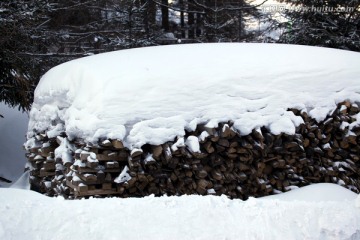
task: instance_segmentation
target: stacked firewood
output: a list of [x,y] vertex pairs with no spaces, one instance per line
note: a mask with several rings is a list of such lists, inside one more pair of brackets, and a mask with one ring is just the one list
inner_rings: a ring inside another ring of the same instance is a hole
[[39,134],[33,139],[34,145],[28,149],[27,157],[29,162],[31,166],[30,177],[30,182],[32,189],[46,194],[52,197],[55,193],[54,190],[56,186],[54,179],[55,179],[62,175],[63,169],[63,164],[56,164],[54,152],[58,145],[54,139],[49,139],[44,132],[43,134]]
[[225,194],[233,198],[245,199],[251,196],[258,197],[285,191],[312,183],[327,182],[336,183],[359,193],[360,189],[360,126],[356,126],[356,121],[360,121],[358,105],[347,101],[340,104],[324,121],[318,122],[303,112],[293,109],[288,109],[304,120],[304,124],[298,126],[294,135],[281,134],[277,135],[272,134],[265,127],[254,129],[250,135],[242,136],[235,130],[231,121],[219,124],[215,129],[199,124],[194,132],[187,132],[185,136],[157,146],[146,144],[140,149],[127,150],[119,140],[103,140],[95,145],[79,141],[68,141],[65,134],[51,139],[44,133],[35,136],[36,144],[29,151],[28,157],[33,166],[31,181],[33,188],[50,196],[61,195],[70,198],[93,196],[110,196],[115,195],[123,197],[154,195],[212,194],[217,195]]

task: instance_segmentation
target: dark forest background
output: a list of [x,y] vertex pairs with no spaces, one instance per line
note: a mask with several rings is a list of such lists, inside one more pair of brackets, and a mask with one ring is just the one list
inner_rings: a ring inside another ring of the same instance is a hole
[[268,8],[270,3],[266,1],[189,0],[62,0],[1,0],[0,5],[0,101],[25,111],[31,107],[33,92],[41,76],[52,67],[66,61],[103,52],[140,47],[173,44],[219,42],[261,42],[298,44],[336,48],[360,52],[360,23],[359,12],[360,0],[351,1],[327,0],[316,1],[300,0],[279,0],[276,4],[286,4],[292,8],[280,11],[276,8]]

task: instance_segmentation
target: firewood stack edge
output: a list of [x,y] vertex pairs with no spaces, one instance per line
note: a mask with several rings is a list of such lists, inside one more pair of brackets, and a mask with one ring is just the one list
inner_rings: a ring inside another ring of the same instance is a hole
[[122,197],[140,197],[153,194],[157,196],[193,194],[206,195],[226,195],[232,198],[244,199],[269,195],[290,190],[295,186],[299,187],[313,183],[327,182],[341,185],[357,193],[360,193],[360,127],[358,122],[360,109],[358,104],[347,101],[338,104],[337,108],[324,120],[319,122],[296,109],[287,109],[303,119],[304,123],[297,127],[295,135],[280,134],[276,136],[264,127],[254,129],[250,135],[242,136],[235,130],[231,121],[219,124],[217,128],[211,128],[199,124],[194,132],[187,132],[184,137],[156,146],[147,144],[138,149],[128,150],[118,139],[103,139],[97,144],[86,143],[80,139],[70,141],[64,132],[54,137],[46,132],[38,133],[34,138],[31,147],[27,146],[27,157],[32,167],[30,181],[32,189],[50,196],[63,196],[68,199],[80,198],[92,196],[97,197],[117,196]]

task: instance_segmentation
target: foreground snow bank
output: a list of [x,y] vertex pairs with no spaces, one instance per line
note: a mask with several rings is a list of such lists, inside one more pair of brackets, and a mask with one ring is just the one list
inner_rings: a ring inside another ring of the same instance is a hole
[[[100,138],[121,139],[128,148],[140,147],[146,143],[157,145],[184,135],[184,129],[194,130],[199,123],[207,123],[209,127],[216,127],[219,122],[233,120],[235,129],[242,135],[247,135],[256,127],[267,126],[273,134],[285,133],[295,134],[295,127],[302,123],[302,120],[286,109],[293,108],[308,112],[311,117],[321,121],[336,107],[336,103],[348,99],[353,102],[360,101],[360,53],[322,48],[269,44],[194,44],[190,45],[155,47],[120,51],[83,58],[57,66],[44,75],[36,89],[34,102],[30,117],[28,138],[32,138],[36,132],[48,131],[49,137],[53,137],[65,131],[69,139],[78,138],[93,142]],[[28,148],[34,142],[28,141]]]
[[339,186],[330,184],[318,184],[276,196],[259,199],[250,198],[248,201],[230,200],[224,196],[220,197],[209,196],[205,197],[195,196],[169,197],[147,197],[139,199],[94,199],[74,201],[66,201],[61,198],[48,198],[35,192],[15,189],[0,189],[0,239],[35,239],[249,239],[360,239],[360,198],[355,194]]

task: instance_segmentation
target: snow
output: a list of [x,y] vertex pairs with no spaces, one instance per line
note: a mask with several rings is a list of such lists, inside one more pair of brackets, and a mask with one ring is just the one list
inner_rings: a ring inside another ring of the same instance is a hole
[[331,147],[329,143],[327,143],[323,145],[323,149],[326,150],[332,149],[331,148]]
[[262,198],[264,200],[275,199],[285,201],[304,201],[311,202],[332,201],[338,201],[340,202],[346,200],[353,200],[356,198],[356,194],[352,192],[345,188],[339,187],[338,185],[329,183],[322,183],[320,184],[314,184],[303,188],[299,188],[288,192],[276,195],[267,196]]
[[216,194],[216,191],[213,189],[207,189],[207,193],[210,194]]
[[128,181],[132,178],[131,177],[128,172],[129,172],[129,169],[126,165],[120,174],[114,181],[114,182],[119,183],[123,183]]
[[208,132],[204,131],[200,134],[199,139],[200,141],[204,141],[208,136],[210,136]]
[[[75,150],[73,146],[70,143],[67,138],[59,137],[58,135],[59,142],[60,140],[60,145],[55,150],[55,158],[58,158],[62,160],[63,164],[65,164],[69,162],[71,163],[73,161],[72,154]],[[26,147],[26,144],[25,145]]]
[[342,105],[340,109],[340,113],[341,112],[348,109],[347,108],[345,105]]
[[286,110],[290,108],[298,108],[320,121],[333,111],[337,103],[344,100],[360,101],[360,53],[332,49],[293,45],[228,43],[229,44],[197,44],[154,47],[118,51],[83,58],[62,64],[52,69],[44,75],[36,89],[34,103],[30,115],[28,138],[34,137],[34,133],[49,130],[54,134],[65,130],[69,139],[80,138],[90,142],[106,139],[121,139],[129,149],[138,148],[147,143],[156,145],[185,136],[185,130],[192,131],[198,123],[216,125],[220,122],[233,120],[235,128],[243,135],[250,133],[252,129],[265,126],[274,134],[284,133],[293,134],[302,120]]
[[79,200],[69,201],[59,198],[50,198],[31,191],[15,189],[0,189],[0,239],[29,239],[120,239],[245,239],[249,240],[256,239],[276,240],[281,239],[317,239],[321,240],[330,239],[360,239],[360,197],[346,189],[336,185],[326,184],[318,184],[292,191],[288,193],[260,199],[251,198],[247,201],[231,200],[224,196],[203,196],[161,197],[129,198],[125,199],[117,198]]
[[75,160],[74,164],[72,165],[75,166],[84,167],[87,165],[80,160]]
[[95,153],[91,152],[89,158],[90,156],[90,158],[95,160],[97,157]]
[[10,188],[21,189],[30,190],[30,184],[29,180],[30,176],[30,172],[29,170],[25,172],[24,172],[18,180],[10,186]]
[[36,160],[43,160],[46,158],[42,157],[44,156],[38,155],[33,159]]
[[133,149],[130,154],[131,155],[132,155],[139,152],[142,153],[143,152],[142,149]]
[[352,122],[349,126],[349,129],[351,129],[356,126],[360,125],[360,113],[359,113],[355,115],[356,121]]
[[82,180],[77,176],[73,176],[72,181],[79,182]]
[[149,154],[145,157],[144,162],[145,164],[154,163],[157,161],[154,159],[152,154]]
[[[23,148],[23,143],[26,139],[25,134],[26,136],[27,126],[29,119],[27,114],[20,111],[16,108],[10,108],[2,102],[0,104],[0,114],[4,116],[4,118],[0,118],[0,170],[0,176],[10,180],[14,182],[23,174],[26,162],[25,152]],[[6,185],[6,183],[0,182],[0,187]]]
[[188,148],[191,151],[195,153],[200,153],[200,147],[198,138],[194,136],[189,136],[186,140],[185,144]]
[[185,142],[183,137],[179,138],[171,147],[172,151],[177,151],[179,147],[183,147],[185,146]]

